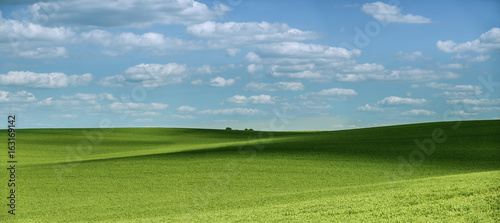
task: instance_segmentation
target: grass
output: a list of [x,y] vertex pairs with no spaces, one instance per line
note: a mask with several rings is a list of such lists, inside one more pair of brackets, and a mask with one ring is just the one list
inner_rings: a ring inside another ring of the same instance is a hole
[[[22,129],[17,132],[18,171],[16,175],[18,204],[15,217],[8,216],[5,205],[0,221],[39,222],[53,221],[66,222],[84,221],[123,222],[249,222],[311,221],[316,222],[386,221],[449,222],[500,222],[500,120],[428,123],[328,132],[276,132],[272,133],[216,130],[149,128],[91,129]],[[433,132],[438,135],[434,150],[428,155],[415,144],[415,140],[432,139]],[[8,179],[4,156],[1,161],[2,166],[1,179]],[[2,189],[4,197],[8,196],[6,182]],[[1,130],[1,137],[6,137],[6,130]]]

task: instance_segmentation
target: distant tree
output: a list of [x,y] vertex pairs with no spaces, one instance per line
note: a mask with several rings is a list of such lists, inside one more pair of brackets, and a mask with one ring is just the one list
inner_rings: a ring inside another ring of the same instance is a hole
[[254,131],[251,127],[249,130],[250,131]]
[[245,127],[245,131],[248,131],[247,127],[246,129]]
[[230,127],[226,127],[226,131],[227,129],[228,131],[233,129]]

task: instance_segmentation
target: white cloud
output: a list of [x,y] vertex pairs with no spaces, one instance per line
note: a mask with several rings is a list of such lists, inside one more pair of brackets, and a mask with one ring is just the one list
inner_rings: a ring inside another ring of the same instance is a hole
[[211,9],[205,4],[192,0],[177,0],[145,2],[138,0],[118,0],[112,1],[90,0],[76,0],[72,1],[40,2],[31,5],[28,10],[33,14],[33,20],[42,22],[46,22],[50,25],[72,25],[90,27],[136,27],[143,28],[151,26],[155,24],[170,25],[180,24],[185,25],[214,20],[228,12],[230,8],[221,4],[216,5]]
[[473,52],[483,53],[484,52],[496,52],[500,50],[500,28],[495,27],[484,33],[477,39],[463,43],[458,44],[451,40],[443,41],[439,40],[436,44],[437,49],[444,52],[450,53]]
[[500,99],[453,99],[451,100],[450,100],[445,101],[449,104],[461,104],[478,106],[485,105],[500,105]]
[[358,95],[358,93],[352,89],[333,88],[329,89],[324,89],[314,94],[317,94],[315,95],[330,96],[354,96]]
[[178,111],[183,112],[193,112],[197,110],[195,107],[187,106],[181,106],[177,108]]
[[98,45],[110,48],[114,50],[106,50],[102,52],[106,55],[115,56],[130,51],[145,51],[152,52],[158,55],[163,55],[169,50],[202,49],[202,43],[175,38],[165,37],[163,34],[152,32],[145,33],[141,35],[129,32],[125,32],[117,34],[102,30],[92,30],[80,34],[80,38],[83,42],[87,42]]
[[10,71],[6,74],[0,74],[0,85],[20,86],[38,88],[62,88],[70,86],[83,86],[88,84],[92,79],[92,75],[88,73],[80,75],[67,75],[63,73],[53,72],[55,73],[36,73],[28,71]]
[[37,100],[33,94],[26,91],[18,91],[17,93],[13,93],[6,91],[0,90],[0,102],[29,102]]
[[232,103],[236,105],[258,104],[274,104],[274,101],[273,101],[271,96],[270,95],[266,95],[262,94],[260,95],[256,95],[248,97],[240,95],[235,95],[225,101]]
[[248,91],[301,91],[305,88],[301,82],[278,82],[273,84],[269,83],[268,83],[251,82],[247,84],[243,90]]
[[483,112],[499,111],[500,111],[500,107],[474,107],[473,106],[472,111]]
[[247,70],[248,72],[253,74],[254,73],[263,69],[263,66],[261,65],[251,64],[247,66]]
[[[426,84],[421,86],[426,87],[443,90],[462,91],[477,91],[481,90],[481,87],[476,85],[455,85],[443,83],[434,82],[426,83]],[[417,85],[416,85],[413,87],[421,87]]]
[[338,73],[334,75],[335,79],[339,81],[352,82],[357,82],[370,80],[385,81],[426,81],[446,79],[454,79],[459,77],[459,75],[455,73],[446,71],[447,72],[439,72],[432,70],[427,70],[418,68],[408,67],[403,67],[393,70],[385,70],[374,73]]
[[262,60],[259,55],[258,55],[254,52],[253,51],[248,53],[247,54],[245,57],[246,60],[250,62],[253,62],[258,63],[262,61]]
[[147,116],[158,116],[162,114],[158,112],[148,111],[131,111],[130,114],[132,116],[142,116],[140,117]]
[[66,110],[70,109],[72,110],[76,110],[89,109],[93,111],[98,111],[102,109],[102,108],[98,101],[101,100],[116,100],[112,95],[107,93],[97,94],[90,94],[78,93],[71,96],[63,96],[56,98],[50,97],[37,102],[35,106],[50,107],[55,109]]
[[19,41],[19,43],[23,42],[22,43],[30,41],[35,41],[44,43],[65,42],[69,41],[75,37],[75,33],[71,29],[63,27],[47,27],[25,21],[12,20],[8,19],[4,19],[0,17],[0,33],[3,33],[0,36],[0,42],[4,42]]
[[117,99],[111,94],[107,93],[96,94],[88,93],[76,93],[75,95],[69,96],[61,96],[60,98],[64,100],[81,100],[85,101],[98,100],[107,100],[112,101]]
[[108,105],[108,108],[112,110],[140,110],[142,111],[147,110],[145,111],[154,110],[163,110],[168,107],[168,104],[158,103],[148,103],[150,104],[142,103],[133,103],[129,102],[129,103],[118,102],[114,102],[114,103]]
[[458,111],[454,111],[450,112],[450,115],[453,116],[468,117],[477,115],[477,113],[469,113],[462,110]]
[[361,51],[357,49],[349,50],[339,47],[333,47],[322,45],[312,44],[308,44],[296,42],[280,42],[282,43],[269,44],[261,45],[257,47],[259,55],[264,55],[270,57],[286,57],[299,58],[332,59],[351,59],[360,56]]
[[361,10],[367,14],[372,16],[376,19],[381,21],[393,23],[432,23],[431,19],[419,15],[405,14],[401,14],[401,9],[396,6],[387,4],[380,2],[376,2],[372,3],[366,3],[362,5]]
[[200,79],[198,79],[191,81],[191,84],[194,85],[202,85],[203,83],[204,82]]
[[316,71],[312,71],[306,70],[308,71],[289,72],[272,72],[272,76],[277,77],[287,77],[291,78],[308,79],[318,79],[323,77],[323,76],[320,72]]
[[418,59],[425,59],[422,52],[418,51],[413,52],[409,53],[406,53],[402,51],[398,51],[397,54],[398,59],[406,61],[416,61]]
[[188,76],[187,72],[187,68],[185,64],[170,63],[166,64],[145,64],[143,63],[129,68],[124,71],[123,76],[127,82],[132,83],[138,83],[145,87],[155,87],[162,86],[179,83],[183,81]]
[[203,23],[187,26],[186,32],[198,38],[212,39],[208,43],[209,47],[214,48],[221,48],[253,45],[257,44],[277,42],[292,41],[299,41],[318,38],[319,35],[310,31],[303,31],[291,28],[286,24],[282,23],[254,22],[233,22],[219,23],[211,21],[208,21]]
[[211,85],[209,86],[220,87],[224,87],[233,85],[235,82],[235,80],[233,79],[225,79],[221,77],[217,77],[212,79],[211,79],[209,84]]
[[432,80],[453,79],[460,77],[458,74],[451,72],[437,72],[433,70],[426,70],[418,68],[408,67],[401,67],[401,68],[384,72],[371,73],[353,74],[345,74],[339,73],[335,76],[338,81],[343,81],[354,82],[371,80],[386,81],[428,81]]
[[0,39],[0,51],[4,51],[3,53],[13,57],[18,57],[38,59],[47,59],[61,57],[67,57],[68,55],[66,48],[54,45],[66,44],[75,42],[76,34],[71,29],[63,27],[47,27],[26,21],[22,21],[0,18]]
[[227,49],[226,50],[226,54],[229,56],[233,57],[237,55],[241,50],[242,49],[236,48],[229,48]]
[[58,115],[51,115],[51,118],[57,119],[60,118],[64,118],[68,119],[77,118],[78,116],[79,115],[71,114],[60,114]]
[[453,63],[451,64],[439,64],[439,67],[443,69],[461,69],[465,68],[465,66],[461,64],[457,63]]
[[368,104],[366,104],[366,105],[358,107],[358,108],[355,109],[358,111],[383,111],[383,109],[378,107],[371,106]]
[[40,47],[33,50],[20,51],[19,54],[20,57],[28,58],[43,59],[53,58],[64,57],[68,57],[68,53],[65,47],[48,47],[50,48],[44,47]]
[[411,110],[402,112],[401,114],[405,116],[430,116],[435,115],[435,112],[426,110],[418,109],[413,109]]
[[132,122],[135,122],[143,123],[146,122],[152,122],[155,120],[151,119],[137,119]]
[[381,71],[385,69],[384,66],[374,63],[366,63],[362,64],[357,64],[352,67],[352,68],[345,69],[342,71],[347,72],[368,72]]
[[482,91],[477,91],[479,92],[473,91],[464,92],[462,91],[443,91],[445,92],[433,94],[432,96],[435,97],[441,97],[453,99],[466,98],[477,95],[476,94],[482,94]]
[[208,114],[219,115],[217,114],[230,115],[236,114],[245,115],[253,115],[262,114],[266,113],[262,111],[257,109],[243,108],[230,108],[232,109],[228,109],[208,110],[204,110],[199,112],[202,114]]
[[194,119],[195,117],[191,115],[184,115],[172,114],[171,116],[176,118],[185,119]]
[[422,98],[422,99],[407,98],[403,98],[395,96],[390,96],[388,97],[387,97],[378,102],[378,104],[387,105],[422,105],[427,103],[427,100]]
[[490,59],[490,55],[480,55],[475,57],[469,56],[471,55],[466,55],[456,54],[451,57],[451,59],[465,60],[471,62],[482,62],[486,61]]
[[301,95],[298,97],[305,100],[313,98],[320,100],[324,100],[321,98],[324,98],[336,100],[347,100],[347,99],[355,96],[359,94],[355,90],[351,89],[335,88],[330,88],[332,89],[324,89],[318,92],[306,93],[308,94]]
[[107,87],[122,87],[126,79],[121,75],[115,75],[113,76],[109,76],[102,79],[97,82],[100,85]]

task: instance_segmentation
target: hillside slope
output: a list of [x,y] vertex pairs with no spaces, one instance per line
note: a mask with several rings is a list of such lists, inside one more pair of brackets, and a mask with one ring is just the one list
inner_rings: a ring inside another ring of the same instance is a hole
[[[499,220],[500,138],[500,120],[428,123],[328,132],[255,132],[193,129],[139,128],[101,129],[34,129],[18,130],[18,207],[15,219],[19,221],[117,221],[131,219],[147,221],[249,221],[295,221],[350,221],[386,219],[390,221],[479,221],[494,222]],[[12,220],[11,216],[0,214],[0,221]],[[0,179],[8,179],[7,172],[3,171]],[[0,131],[4,138],[7,132]],[[2,191],[8,192],[5,184]]]

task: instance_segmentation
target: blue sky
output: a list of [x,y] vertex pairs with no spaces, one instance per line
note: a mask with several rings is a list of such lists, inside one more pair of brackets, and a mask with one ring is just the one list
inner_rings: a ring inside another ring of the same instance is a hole
[[27,1],[1,1],[0,6],[0,115],[17,114],[19,128],[98,127],[164,127],[223,128],[230,126],[237,129],[250,128],[265,130],[330,130],[449,120],[496,119],[500,117],[500,82],[498,61],[500,50],[500,1],[288,1],[232,0],[206,1],[179,0],[157,1],[121,0],[117,1],[79,0],[68,1],[50,0],[41,2]]

